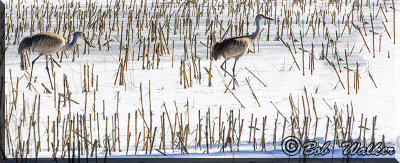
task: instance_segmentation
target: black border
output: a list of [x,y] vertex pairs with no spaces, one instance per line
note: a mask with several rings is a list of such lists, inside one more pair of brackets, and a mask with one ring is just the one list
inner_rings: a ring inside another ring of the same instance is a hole
[[310,158],[306,159],[298,158],[106,158],[108,159],[100,158],[97,159],[93,158],[85,159],[87,158],[82,158],[78,160],[77,158],[73,159],[64,158],[63,160],[59,159],[45,158],[38,158],[18,159],[14,158],[2,162],[7,162],[11,163],[14,162],[37,163],[35,162],[44,163],[56,162],[59,163],[90,163],[111,163],[115,162],[122,163],[156,163],[160,162],[167,163],[176,163],[180,162],[185,163],[201,163],[205,162],[218,163],[273,163],[277,162],[298,163],[313,163],[317,162],[332,163],[371,163],[375,162],[382,163],[399,163],[395,158],[315,158],[317,159]]
[[0,78],[1,83],[0,86],[1,92],[0,97],[0,160],[2,160],[6,159],[5,152],[5,86],[5,36],[5,7],[4,3],[0,0],[0,52],[1,56],[0,60],[0,64],[1,70],[0,68],[1,73]]

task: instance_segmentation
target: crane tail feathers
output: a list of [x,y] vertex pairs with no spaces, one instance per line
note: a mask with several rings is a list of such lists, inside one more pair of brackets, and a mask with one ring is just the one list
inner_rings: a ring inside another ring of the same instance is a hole
[[212,57],[215,59],[213,60],[217,60],[222,54],[221,47],[221,42],[217,42],[213,45],[212,50]]
[[29,50],[30,49],[32,45],[32,41],[31,37],[27,37],[23,39],[20,43],[18,48],[18,52],[19,54],[26,50]]

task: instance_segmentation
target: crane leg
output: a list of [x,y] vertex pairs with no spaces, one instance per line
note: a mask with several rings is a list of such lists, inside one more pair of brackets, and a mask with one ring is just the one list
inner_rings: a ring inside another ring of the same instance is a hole
[[232,77],[233,77],[229,72],[228,73],[224,67],[226,65],[226,61],[228,60],[226,60],[221,64],[220,68],[225,72]]
[[237,60],[236,58],[234,64],[232,71],[233,71],[233,90],[235,90],[235,85],[237,84],[238,85],[235,74],[235,68]]
[[50,82],[52,90],[53,88],[51,78],[49,71],[48,64],[48,56],[46,56],[46,68]]
[[27,88],[28,86],[30,90],[31,88],[32,78],[33,74],[33,70],[34,64],[38,58],[39,58],[44,54],[40,53],[42,54],[38,54],[40,55],[32,61],[31,73],[30,74],[30,78]]

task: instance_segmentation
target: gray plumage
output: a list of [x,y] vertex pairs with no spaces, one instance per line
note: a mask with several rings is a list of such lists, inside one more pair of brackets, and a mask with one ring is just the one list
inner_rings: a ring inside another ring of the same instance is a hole
[[35,35],[24,38],[20,43],[18,49],[18,53],[20,54],[24,52],[25,51],[38,52],[39,56],[35,59],[32,61],[32,65],[29,84],[28,86],[30,86],[32,77],[33,67],[36,60],[43,55],[47,56],[46,57],[46,70],[47,70],[51,86],[53,90],[53,88],[49,71],[48,66],[48,56],[49,56],[56,52],[60,51],[64,51],[72,49],[75,45],[77,41],[78,38],[82,38],[86,43],[90,45],[88,41],[85,38],[82,32],[75,32],[72,41],[68,43],[63,37],[57,34],[53,33],[43,33],[35,34]]
[[[234,37],[226,39],[220,42],[217,42],[213,45],[212,50],[212,56],[214,60],[217,60],[222,57],[226,60],[221,64],[221,69],[223,70],[230,75],[234,79],[233,90],[235,89],[235,84],[237,84],[235,77],[235,68],[237,60],[246,53],[249,47],[255,40],[259,34],[260,33],[259,22],[261,18],[264,18],[270,20],[274,20],[261,14],[257,14],[255,21],[256,25],[256,30],[253,34],[249,35]],[[235,62],[232,71],[233,71],[233,75],[232,75],[228,72],[225,70],[224,65],[226,66],[226,61],[230,59],[235,57]]]
[[234,37],[226,39],[221,42],[219,42],[215,43],[212,49],[212,55],[214,59],[215,60],[219,59],[221,56],[228,60],[232,58],[236,57],[240,58],[247,50],[250,44],[251,44],[250,40],[243,36],[238,36],[240,37]]

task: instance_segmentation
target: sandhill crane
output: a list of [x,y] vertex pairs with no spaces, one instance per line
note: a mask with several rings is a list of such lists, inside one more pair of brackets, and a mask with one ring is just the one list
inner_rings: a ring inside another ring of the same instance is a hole
[[26,50],[30,50],[33,52],[38,52],[39,56],[32,61],[32,65],[31,69],[30,80],[28,86],[30,86],[32,77],[33,68],[35,61],[39,58],[44,55],[46,56],[46,67],[52,90],[53,88],[49,71],[48,64],[48,56],[50,56],[54,53],[60,51],[66,51],[72,49],[75,45],[77,41],[78,37],[79,38],[83,39],[86,43],[90,45],[88,41],[85,38],[83,33],[81,32],[75,32],[72,40],[70,43],[66,42],[64,38],[61,36],[57,34],[53,33],[42,33],[36,34],[32,36],[24,38],[20,43],[19,45],[18,52],[20,54]]
[[[249,35],[228,38],[220,42],[217,42],[213,45],[212,50],[212,57],[216,60],[220,58],[221,56],[225,58],[225,60],[221,65],[220,67],[233,78],[234,82],[233,86],[233,90],[235,89],[235,85],[236,81],[235,76],[235,68],[237,60],[246,53],[249,47],[255,40],[259,34],[260,32],[259,22],[262,18],[270,20],[274,20],[272,19],[267,17],[262,14],[258,14],[255,19],[256,26],[256,30],[253,34]],[[232,71],[233,71],[233,75],[232,75],[228,72],[225,70],[224,65],[226,65],[226,61],[232,58],[236,58],[235,59],[234,65]]]

